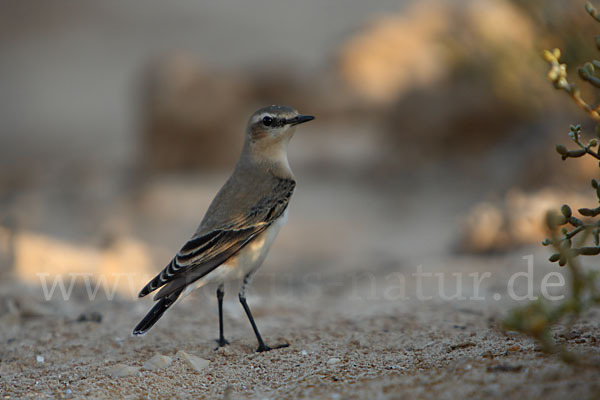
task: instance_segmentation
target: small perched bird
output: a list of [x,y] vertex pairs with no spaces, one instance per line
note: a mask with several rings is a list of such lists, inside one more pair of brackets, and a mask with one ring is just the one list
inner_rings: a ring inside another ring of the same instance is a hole
[[139,292],[140,298],[160,288],[154,298],[156,304],[133,331],[133,335],[143,335],[155,324],[169,307],[194,289],[209,283],[218,283],[216,294],[218,302],[219,324],[218,347],[228,344],[223,332],[223,314],[224,282],[236,279],[243,279],[238,298],[250,321],[258,342],[258,352],[272,350],[263,341],[246,300],[246,291],[255,273],[263,262],[277,234],[287,218],[287,208],[296,184],[294,175],[290,168],[287,157],[287,147],[298,125],[313,120],[313,116],[300,114],[291,107],[274,105],[257,110],[251,117],[247,125],[243,149],[233,173],[213,200],[196,232],[165,268]]

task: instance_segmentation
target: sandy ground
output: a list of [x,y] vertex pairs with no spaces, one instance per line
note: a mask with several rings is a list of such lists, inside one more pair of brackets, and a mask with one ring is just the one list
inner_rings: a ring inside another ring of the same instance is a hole
[[[317,300],[297,302],[293,299],[274,301],[267,297],[251,297],[250,302],[267,344],[290,343],[289,347],[264,353],[255,353],[256,343],[247,321],[234,299],[226,303],[226,335],[232,344],[215,352],[215,340],[217,329],[216,304],[197,297],[179,304],[156,328],[142,339],[128,336],[132,326],[143,314],[142,308],[126,300],[95,304],[93,309],[102,309],[102,322],[77,321],[77,315],[51,308],[38,313],[28,305],[21,316],[11,314],[3,316],[1,329],[2,351],[0,387],[5,398],[240,398],[392,399],[397,398],[595,398],[600,394],[597,370],[566,366],[555,358],[542,355],[531,340],[500,331],[494,314],[477,307],[452,303],[406,301],[402,302],[351,300],[347,294],[339,296],[323,296]],[[597,315],[589,314],[574,329],[575,336],[567,342],[573,350],[599,355]],[[110,368],[117,364],[140,367],[157,353],[175,359],[168,367],[156,370],[141,369],[130,376],[112,378]],[[208,367],[196,372],[177,353],[181,350],[209,361]],[[556,339],[565,341],[557,332]]]
[[[488,257],[454,254],[458,215],[468,207],[467,195],[454,194],[437,208],[423,201],[444,190],[443,183],[433,188],[423,188],[411,195],[401,191],[383,194],[339,179],[332,188],[329,178],[306,180],[301,184],[288,222],[250,292],[249,302],[267,344],[289,343],[289,347],[255,354],[256,341],[238,300],[234,283],[226,287],[225,332],[231,345],[215,351],[218,323],[216,301],[212,286],[194,293],[169,311],[145,337],[130,337],[130,331],[151,306],[151,299],[137,300],[122,294],[110,301],[102,296],[90,302],[85,287],[77,284],[69,301],[63,301],[57,292],[46,302],[39,284],[18,285],[5,278],[0,283],[0,393],[6,398],[246,398],[377,399],[418,398],[599,398],[598,369],[573,367],[540,352],[533,341],[500,329],[500,319],[515,303],[507,297],[507,280],[512,274],[528,270],[523,256],[532,255],[535,267],[534,286],[537,292],[543,275],[558,268],[548,263],[546,249],[534,247]],[[173,214],[161,214],[154,205],[154,220],[139,209],[137,228],[145,233],[147,243],[163,243],[162,251],[176,246],[197,221],[177,220],[177,210],[190,209],[192,202],[203,207],[215,188],[198,189],[184,181],[155,183],[144,201],[161,203],[161,192],[177,193],[168,207]],[[555,332],[555,339],[584,354],[600,358],[598,311],[584,315],[567,340],[560,329]],[[461,277],[463,295],[472,298],[475,292],[470,273],[491,272],[480,288],[481,300],[445,300],[439,295],[452,293],[454,273]],[[430,277],[422,280],[422,295],[433,297],[424,301],[418,294],[418,271],[444,272],[444,284]],[[158,353],[173,359],[169,365],[152,371],[141,366]],[[211,362],[199,371],[192,368],[179,351]],[[129,376],[114,377],[115,365],[136,367]],[[522,293],[528,282],[519,279],[515,291]],[[101,322],[93,321],[95,312],[101,315]]]

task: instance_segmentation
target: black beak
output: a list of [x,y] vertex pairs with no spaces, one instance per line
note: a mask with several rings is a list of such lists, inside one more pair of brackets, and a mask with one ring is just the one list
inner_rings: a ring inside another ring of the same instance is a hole
[[315,119],[315,117],[310,115],[299,115],[295,117],[290,119],[286,119],[286,124],[291,124],[289,125],[293,126],[307,122],[311,121]]

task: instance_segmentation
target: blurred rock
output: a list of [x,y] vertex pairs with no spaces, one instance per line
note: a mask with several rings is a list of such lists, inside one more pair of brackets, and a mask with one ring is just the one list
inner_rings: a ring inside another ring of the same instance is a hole
[[482,252],[505,248],[510,240],[505,225],[505,216],[500,208],[496,205],[487,202],[483,202],[474,206],[463,222],[463,233],[460,245],[461,250],[469,252]]
[[488,159],[497,146],[505,146],[503,154],[508,157],[529,152],[529,146],[515,146],[519,140],[526,143],[531,142],[531,132],[521,128],[536,121],[542,111],[542,99],[547,100],[547,93],[552,90],[545,80],[544,66],[535,43],[536,31],[533,21],[524,11],[505,0],[468,0],[459,2],[440,2],[436,1],[414,2],[402,13],[395,16],[386,16],[374,21],[348,41],[341,49],[337,69],[342,82],[352,89],[369,114],[379,116],[381,130],[386,132],[389,145],[397,150],[397,160],[405,164],[427,161],[455,160],[462,165],[478,165],[482,159]]
[[260,71],[252,74],[242,73],[238,71],[224,72],[206,68],[189,54],[174,54],[166,56],[151,64],[144,78],[142,97],[143,111],[143,138],[142,156],[145,165],[154,170],[183,170],[201,167],[205,169],[232,165],[239,155],[244,140],[243,133],[249,116],[258,108],[272,104],[288,104],[300,109],[316,97],[307,95],[310,87],[303,84],[298,77],[285,68]]
[[110,245],[104,248],[99,248],[82,245],[77,245],[37,233],[23,231],[16,234],[14,240],[14,273],[17,278],[37,286],[45,282],[45,291],[54,290],[53,296],[61,296],[63,290],[69,292],[75,283],[85,284],[88,295],[96,294],[108,296],[116,292],[127,297],[135,297],[138,286],[151,277],[155,271],[156,267],[150,255],[150,251],[145,244],[133,238],[123,237],[112,240]]
[[[529,86],[527,79],[540,73],[527,63],[535,52],[533,24],[529,17],[517,7],[504,0],[469,0],[460,2],[443,2],[435,1],[413,2],[402,14],[385,16],[373,21],[348,41],[341,49],[338,62],[338,73],[345,82],[367,101],[389,104],[415,89],[432,88],[439,82],[449,79],[454,80],[457,75],[468,73],[473,80],[480,78],[488,81],[498,95],[505,92],[509,97],[514,95],[510,92]],[[523,68],[533,72],[522,76]]]
[[338,70],[341,78],[361,96],[370,101],[387,103],[396,99],[409,88],[432,85],[448,73],[447,63],[444,59],[444,48],[440,38],[449,28],[450,20],[444,9],[431,2],[416,2],[407,12],[397,15],[385,16],[371,22],[360,32],[343,45],[339,55]]
[[547,230],[544,222],[546,213],[550,210],[559,210],[561,205],[567,203],[574,209],[586,206],[589,201],[589,197],[566,192],[561,192],[554,189],[546,189],[530,194],[526,194],[516,188],[508,192],[503,202],[490,203],[484,202],[475,205],[462,222],[462,234],[459,244],[459,250],[464,252],[481,253],[497,251],[507,251],[523,245],[538,244],[547,237]]
[[245,124],[247,113],[238,112],[245,107],[251,91],[250,85],[240,77],[221,74],[207,70],[191,56],[184,54],[177,54],[165,58],[150,66],[149,72],[145,75],[144,90],[142,94],[144,131],[143,142],[143,157],[147,165],[154,169],[183,169],[198,166],[221,166],[234,160],[241,146],[240,130]]
[[509,104],[490,94],[489,88],[468,79],[460,81],[440,83],[434,90],[417,90],[400,99],[385,117],[385,128],[388,132],[388,140],[411,160],[419,159],[434,160],[453,158],[476,163],[487,157],[495,145],[498,145],[511,136],[510,131],[519,127],[524,121],[518,116],[519,110],[513,105]]

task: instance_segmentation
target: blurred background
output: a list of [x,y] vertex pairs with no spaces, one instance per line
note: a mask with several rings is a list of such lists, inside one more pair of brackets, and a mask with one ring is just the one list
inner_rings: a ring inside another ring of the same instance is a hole
[[[131,274],[134,282],[117,281],[119,295],[131,299],[148,278],[160,270],[193,232],[211,200],[232,169],[241,148],[246,121],[253,111],[268,104],[287,104],[318,119],[301,127],[291,144],[289,159],[299,182],[288,221],[261,273],[298,292],[315,285],[335,294],[344,293],[353,277],[366,272],[378,278],[396,270],[409,274],[420,264],[440,271],[470,265],[472,271],[521,260],[521,255],[539,251],[539,263],[545,265],[546,252],[538,245],[545,235],[541,221],[545,211],[567,201],[574,206],[589,206],[586,186],[597,171],[595,163],[585,159],[562,162],[553,145],[566,142],[569,123],[582,123],[588,135],[593,128],[565,95],[556,93],[546,78],[547,67],[541,57],[542,49],[560,47],[571,69],[595,54],[593,38],[598,29],[583,9],[583,2],[554,0],[359,1],[303,1],[284,5],[273,0],[208,2],[187,0],[173,2],[59,1],[49,2],[4,1],[0,18],[0,278],[5,299],[13,286],[12,277],[39,289],[41,272],[50,276],[84,273],[113,282],[119,274]],[[21,308],[15,300],[7,309]]]

